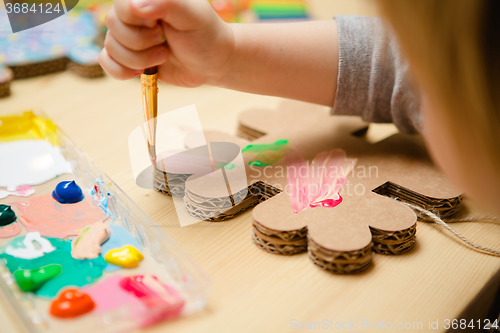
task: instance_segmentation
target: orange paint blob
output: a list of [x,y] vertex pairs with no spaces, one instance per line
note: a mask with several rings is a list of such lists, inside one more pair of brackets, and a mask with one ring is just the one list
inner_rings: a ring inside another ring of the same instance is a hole
[[84,200],[73,204],[62,204],[56,201],[51,194],[46,194],[32,199],[26,202],[11,203],[19,208],[22,217],[21,221],[28,231],[38,231],[43,236],[62,238],[70,236],[77,236],[87,226],[96,223],[101,223],[107,218],[106,214],[102,208],[96,206],[92,201],[92,199],[86,196]]
[[78,290],[74,289],[68,289],[63,291],[57,299],[53,301],[50,307],[50,314],[56,317],[61,318],[71,318],[79,316],[89,312],[94,309],[95,305],[93,301],[90,296]]

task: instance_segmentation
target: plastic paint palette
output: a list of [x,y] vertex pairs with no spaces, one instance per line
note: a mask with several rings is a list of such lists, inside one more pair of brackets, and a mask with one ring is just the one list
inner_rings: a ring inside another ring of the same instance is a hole
[[[136,268],[105,269],[102,276],[93,284],[83,287],[66,287],[62,289],[83,289],[96,286],[103,281],[121,276],[154,275],[161,284],[166,286],[185,302],[180,314],[183,315],[203,309],[208,291],[208,279],[202,270],[107,176],[65,135],[55,127],[49,136],[51,141],[58,144],[64,157],[71,167],[72,174],[64,174],[40,185],[33,186],[35,193],[28,197],[8,196],[0,200],[0,204],[8,204],[14,202],[26,202],[35,197],[51,193],[61,181],[74,180],[82,189],[85,196],[91,196],[105,206],[111,216],[104,224],[120,226],[130,233],[141,247],[144,258]],[[2,258],[0,262],[0,288],[11,307],[19,317],[27,331],[37,333],[51,332],[56,333],[73,333],[94,331],[105,332],[120,332],[150,325],[165,317],[165,312],[169,310],[162,302],[147,305],[151,308],[144,316],[137,316],[136,307],[125,305],[111,308],[106,311],[91,311],[81,316],[68,319],[61,319],[48,314],[52,300],[39,297],[30,292],[22,292]],[[0,253],[4,253],[7,243],[14,238],[0,238]],[[25,236],[28,230],[23,226],[18,237]],[[19,210],[13,207],[19,218]],[[35,118],[45,119],[38,114]],[[16,139],[30,139],[24,136]],[[0,140],[1,145],[7,140]]]

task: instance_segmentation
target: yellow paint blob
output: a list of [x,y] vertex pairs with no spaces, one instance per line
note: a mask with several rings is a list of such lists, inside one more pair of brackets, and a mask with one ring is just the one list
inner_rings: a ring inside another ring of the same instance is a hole
[[49,119],[36,116],[32,111],[26,111],[19,115],[0,117],[0,142],[5,142],[23,140],[27,140],[40,139],[48,141],[55,146],[58,146],[57,129],[54,123]]
[[129,245],[128,245],[121,248],[109,251],[105,256],[105,261],[111,264],[117,265],[126,268],[132,268],[137,267],[139,263],[144,257],[141,252],[134,247]]

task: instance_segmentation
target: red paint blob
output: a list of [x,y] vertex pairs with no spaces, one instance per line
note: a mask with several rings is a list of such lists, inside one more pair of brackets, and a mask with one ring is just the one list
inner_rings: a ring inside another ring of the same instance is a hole
[[61,318],[71,318],[79,316],[91,311],[95,307],[95,303],[93,301],[90,296],[78,290],[74,289],[66,289],[60,294],[59,298],[53,301],[50,307],[50,314],[56,317]]

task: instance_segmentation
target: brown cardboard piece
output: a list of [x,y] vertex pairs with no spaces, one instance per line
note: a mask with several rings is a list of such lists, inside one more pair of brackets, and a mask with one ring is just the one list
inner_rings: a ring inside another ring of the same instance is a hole
[[10,83],[13,79],[13,72],[8,68],[1,65],[0,66],[0,98],[2,97],[6,97],[10,95]]
[[[272,143],[279,139],[286,139],[307,160],[311,161],[318,152],[339,148],[345,150],[348,158],[357,158],[357,163],[341,193],[344,201],[335,208],[318,207],[308,208],[298,213],[292,211],[289,195],[280,191],[285,188],[287,180],[287,166],[284,158],[264,168],[247,165],[256,154],[243,154],[248,184],[229,182],[231,197],[225,187],[215,185],[221,176],[186,178],[184,199],[189,213],[204,220],[219,221],[228,219],[248,208],[257,205],[253,212],[253,238],[257,246],[266,251],[279,254],[292,254],[307,251],[314,263],[327,270],[339,273],[352,273],[361,271],[370,265],[372,251],[385,254],[399,254],[410,250],[415,244],[416,223],[417,217],[411,209],[398,202],[394,198],[437,211],[443,216],[453,215],[461,206],[461,192],[453,186],[431,162],[421,137],[397,134],[375,144],[371,144],[353,134],[368,125],[356,117],[331,116],[326,108],[301,102],[289,101],[283,103],[278,111],[260,110],[247,111],[240,115],[238,133],[256,143]],[[243,147],[248,141],[222,134],[206,132],[206,142],[225,141],[233,142]],[[219,211],[218,207],[228,207],[240,193],[246,193],[231,210]],[[248,185],[248,193],[242,189]]]
[[68,69],[74,72],[78,75],[85,78],[98,78],[104,76],[104,72],[100,65],[97,63],[85,65],[86,64],[79,64],[64,57],[41,62],[27,63],[14,66],[4,67],[8,70],[13,73],[12,78],[3,82],[0,81],[0,98],[10,96],[10,85],[13,80],[35,77],[58,72]]

